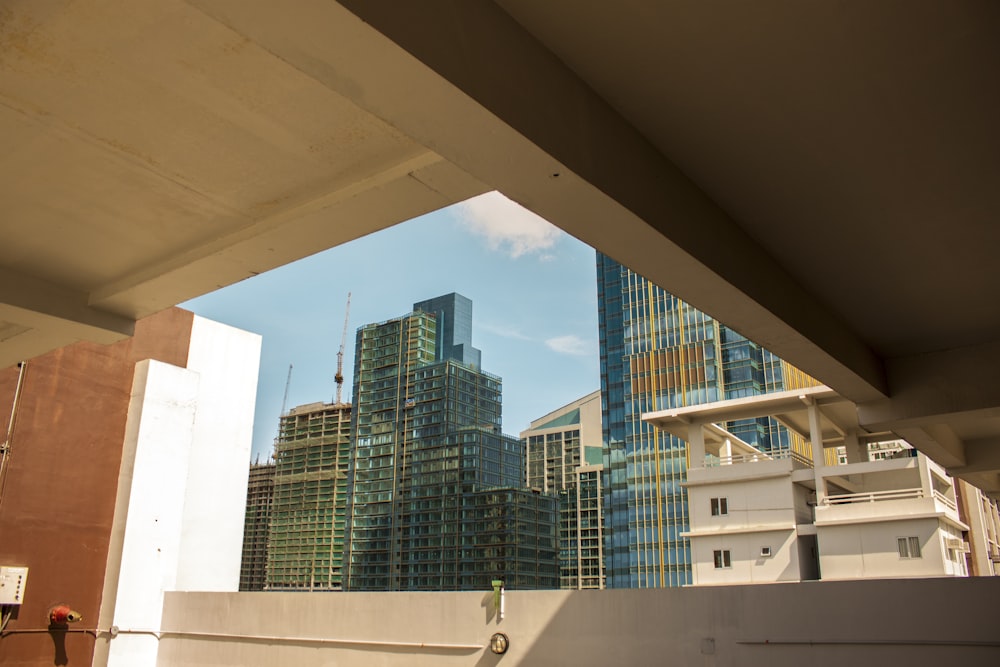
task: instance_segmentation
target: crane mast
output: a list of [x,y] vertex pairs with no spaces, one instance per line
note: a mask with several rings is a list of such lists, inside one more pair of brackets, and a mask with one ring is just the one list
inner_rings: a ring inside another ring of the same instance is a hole
[[284,416],[286,410],[287,402],[292,374],[293,366],[292,364],[289,364],[288,375],[287,374],[286,385],[284,391],[283,399],[281,407],[281,411],[279,416]]
[[276,435],[275,436],[273,446],[276,451],[277,446],[281,436],[281,425],[280,418],[285,415],[291,379],[292,375],[293,365],[289,363],[289,366],[280,413],[279,414],[279,423]]
[[344,323],[341,344],[337,356],[337,368],[335,376],[336,390],[335,404],[340,404],[342,401],[342,391],[344,379],[343,374],[343,359],[345,348],[348,328],[351,294],[349,291],[347,298]]

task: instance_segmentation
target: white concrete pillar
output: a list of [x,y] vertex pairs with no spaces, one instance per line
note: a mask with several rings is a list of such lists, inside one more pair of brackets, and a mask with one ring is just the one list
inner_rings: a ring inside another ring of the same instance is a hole
[[844,444],[848,463],[855,463],[868,462],[868,450],[867,443],[860,442],[856,431],[851,430],[845,433],[845,440]]
[[827,494],[825,483],[822,473],[824,466],[824,454],[819,409],[814,401],[810,401],[807,408],[814,469],[817,501],[818,506],[823,503]]
[[992,576],[992,570],[989,555],[988,535],[984,507],[979,489],[960,479],[954,480],[957,499],[964,511],[964,518],[969,527],[968,535],[971,548],[970,560],[972,567],[972,574],[978,576]]
[[918,454],[917,459],[920,482],[920,486],[923,493],[923,497],[932,497],[933,484],[932,479],[932,475],[928,463],[928,459],[924,456]]
[[703,468],[705,465],[705,450],[703,426],[700,424],[690,424],[688,427],[688,439],[690,468]]
[[727,458],[731,461],[732,453],[732,444],[730,439],[726,438],[720,451],[720,457]]
[[[124,444],[125,449],[135,454],[132,468],[120,475],[120,484],[128,484],[123,506],[116,508],[116,523],[121,522],[121,553],[108,556],[118,560],[117,583],[113,605],[104,611],[102,620],[123,629],[160,630],[164,590],[175,590],[183,533],[183,520],[200,380],[198,372],[147,359],[136,364]],[[94,664],[112,667],[155,667],[158,657],[159,639],[151,634],[125,632],[95,649]]]

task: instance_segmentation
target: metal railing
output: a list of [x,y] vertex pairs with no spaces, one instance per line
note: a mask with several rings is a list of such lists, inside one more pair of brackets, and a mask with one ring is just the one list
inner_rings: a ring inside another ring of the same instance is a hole
[[705,456],[705,467],[710,468],[724,466],[767,461],[791,459],[808,467],[813,467],[813,462],[802,454],[789,449],[778,450],[767,453],[748,453],[722,457],[716,456],[710,454]]

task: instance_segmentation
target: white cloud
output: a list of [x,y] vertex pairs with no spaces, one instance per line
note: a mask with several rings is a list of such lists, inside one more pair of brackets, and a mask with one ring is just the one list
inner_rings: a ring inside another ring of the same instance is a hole
[[501,337],[519,340],[531,340],[531,338],[515,328],[504,325],[497,325],[490,323],[480,323],[476,323],[476,329],[491,333]]
[[562,234],[560,230],[540,217],[499,193],[494,191],[473,198],[458,204],[454,208],[460,221],[473,233],[483,237],[491,249],[505,251],[510,257],[515,259],[528,254],[539,253],[544,260],[552,259],[552,254],[542,252],[553,247]]
[[577,336],[572,334],[545,339],[545,343],[548,348],[558,353],[577,356],[588,356],[595,352],[592,348],[591,344]]

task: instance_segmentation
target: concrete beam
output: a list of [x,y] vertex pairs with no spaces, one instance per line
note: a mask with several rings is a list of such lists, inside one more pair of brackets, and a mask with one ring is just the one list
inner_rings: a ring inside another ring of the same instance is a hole
[[5,329],[9,335],[3,339],[3,353],[0,357],[1,368],[78,340],[89,340],[100,343],[111,343],[133,334],[135,321],[89,305],[87,294],[47,282],[28,275],[0,267],[0,322],[7,322]]
[[939,422],[966,414],[994,410],[1000,405],[1000,383],[983,371],[984,360],[1000,358],[1000,339],[972,346],[887,360],[886,369],[890,398],[858,403],[859,422],[868,430],[895,429],[900,425],[916,425]]
[[21,361],[27,360],[76,342],[81,339],[69,334],[65,327],[58,330],[39,330],[30,328],[11,338],[4,339],[0,345],[0,368],[8,368]]
[[139,318],[175,304],[390,226],[410,217],[424,214],[487,191],[487,187],[430,152],[424,152],[386,170],[310,201],[256,221],[252,224],[159,261],[101,287],[90,295],[90,303],[126,315]]
[[964,442],[964,449],[965,465],[948,468],[948,472],[956,477],[972,473],[995,472],[1000,472],[1000,437],[983,438]]
[[951,468],[966,465],[965,450],[961,440],[952,429],[945,425],[939,424],[921,426],[904,426],[894,429],[896,433],[919,451],[946,468]]
[[803,290],[741,227],[626,121],[508,15],[493,3],[439,2],[400,5],[345,0],[340,4],[302,1],[313,20],[307,24],[270,20],[269,14],[248,9],[247,3],[192,0],[193,4],[424,145],[467,172],[709,313],[856,401],[875,400],[887,391],[880,359],[840,317]]

